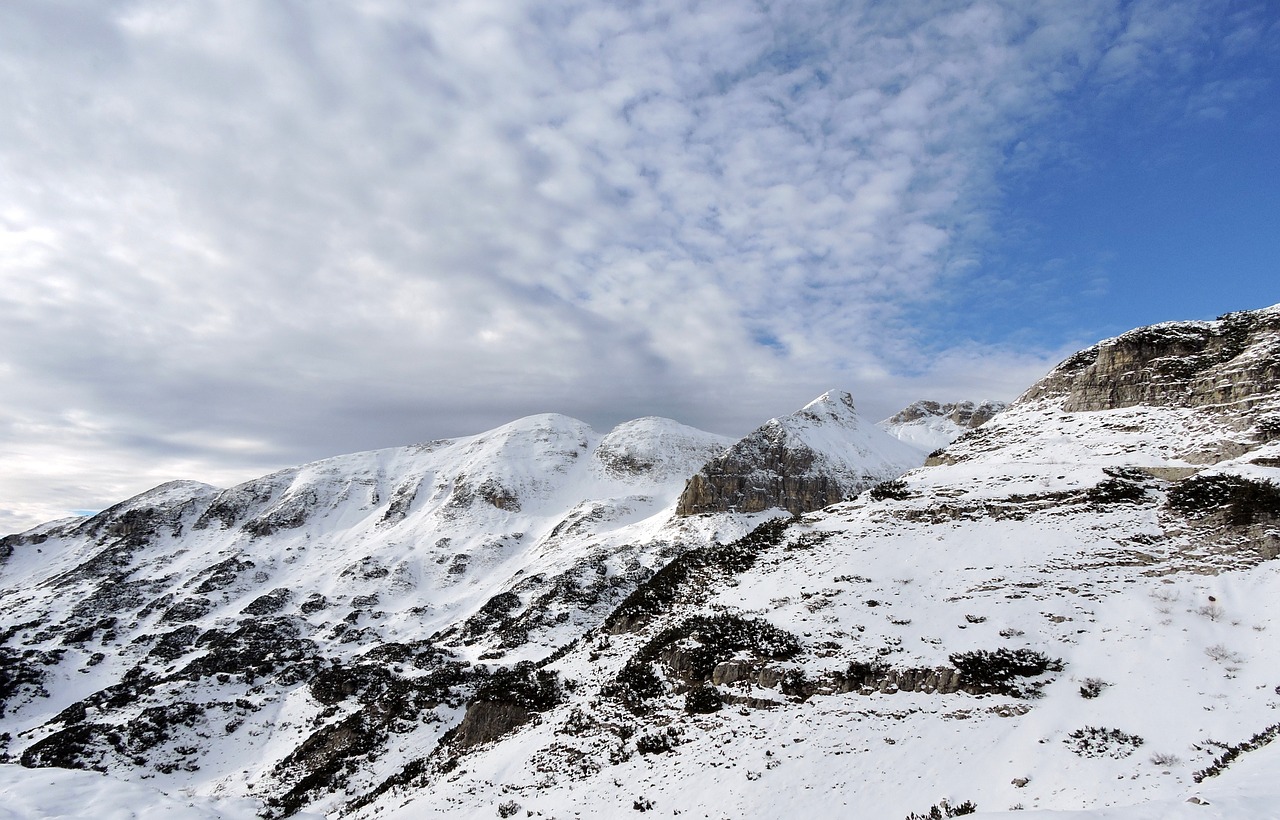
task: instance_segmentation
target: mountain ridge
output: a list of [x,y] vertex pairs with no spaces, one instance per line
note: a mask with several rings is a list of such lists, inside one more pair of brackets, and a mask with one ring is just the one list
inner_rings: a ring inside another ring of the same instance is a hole
[[[172,481],[86,519],[52,522],[0,541],[3,754],[28,766],[90,767],[201,798],[257,799],[264,817],[315,811],[367,818],[694,814],[788,817],[800,814],[896,817],[974,802],[984,814],[1019,807],[1033,817],[1091,808],[1086,816],[1138,818],[1181,816],[1191,796],[1199,816],[1265,818],[1280,760],[1267,744],[1280,674],[1269,647],[1280,556],[1280,442],[1267,425],[1276,406],[1277,309],[1129,332],[1067,359],[1016,401],[910,471],[865,472],[832,503],[791,514],[785,480],[808,479],[817,456],[786,459],[799,443],[837,467],[878,440],[925,457],[858,416],[851,396],[834,390],[735,443],[664,419],[634,419],[603,435],[564,415],[532,416],[475,436],[320,460],[225,489]],[[760,509],[675,515],[692,478],[736,450],[741,464],[768,467]],[[20,794],[28,781],[8,767],[1,772]]]

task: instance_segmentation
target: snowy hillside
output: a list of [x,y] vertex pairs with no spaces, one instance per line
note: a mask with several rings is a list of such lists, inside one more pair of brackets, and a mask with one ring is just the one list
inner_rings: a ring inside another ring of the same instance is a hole
[[[186,481],[163,485],[90,518],[58,522],[3,540],[4,722],[10,755],[28,765],[61,765],[140,775],[165,785],[213,794],[283,794],[291,807],[307,800],[315,771],[331,776],[354,760],[403,763],[382,747],[389,735],[415,733],[431,743],[455,721],[470,663],[480,658],[510,663],[540,659],[603,617],[631,587],[707,528],[738,523],[666,524],[685,477],[731,442],[664,419],[640,418],[601,437],[577,420],[546,414],[523,419],[479,436],[329,459],[222,490]],[[403,710],[387,709],[375,696],[401,698]]]
[[890,417],[878,422],[877,426],[894,437],[926,453],[931,453],[947,446],[968,431],[984,424],[1008,406],[1004,402],[988,401],[976,404],[972,402],[942,403],[930,401],[917,401]]
[[[1280,761],[1269,741],[1280,732],[1280,666],[1271,647],[1280,570],[1277,563],[1280,459],[1266,427],[1249,426],[1253,412],[1268,414],[1275,381],[1250,391],[1261,398],[1231,425],[1219,406],[1192,398],[1179,407],[1128,406],[1069,412],[1075,393],[1037,389],[962,445],[955,462],[917,470],[856,500],[759,529],[752,538],[685,556],[641,586],[591,640],[550,666],[566,683],[566,695],[542,719],[491,745],[437,750],[407,779],[399,813],[366,809],[359,815],[485,817],[508,811],[551,817],[628,815],[639,809],[657,816],[904,816],[973,801],[982,812],[1092,809],[1070,817],[1276,817]],[[1238,358],[1275,350],[1275,321],[1260,313]],[[1186,453],[1239,453],[1211,467],[1189,465]]]
[[329,459],[224,490],[187,482],[170,483],[86,520],[56,522],[0,541],[0,700],[10,763],[105,770],[110,777],[3,766],[0,781],[12,808],[51,814],[70,804],[41,783],[112,806],[142,805],[155,816],[281,816],[301,812],[359,818],[479,817],[926,817],[969,812],[1055,818],[1278,818],[1280,791],[1280,661],[1273,649],[1280,567],[1280,307],[1206,322],[1162,324],[1105,341],[1068,359],[1012,404],[918,467],[925,455],[859,418],[847,394],[832,393],[734,443],[662,419],[638,419],[601,436],[571,418],[537,415],[475,437]]

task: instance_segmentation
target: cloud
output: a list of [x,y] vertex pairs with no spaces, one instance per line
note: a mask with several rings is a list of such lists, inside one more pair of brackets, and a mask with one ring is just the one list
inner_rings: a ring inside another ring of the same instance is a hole
[[921,330],[906,323],[973,263],[1008,146],[1032,123],[1060,114],[1063,93],[1139,75],[1194,29],[1195,9],[1173,20],[1121,3],[789,3],[369,2],[347,4],[142,2],[4,5],[0,14],[0,182],[7,195],[0,216],[0,416],[7,432],[0,477],[11,526],[108,501],[169,477],[226,482],[272,466],[338,452],[478,431],[526,413],[557,410],[604,425],[653,412],[724,432],[742,432],[836,384],[868,392],[867,412],[883,416],[925,393],[943,398],[1007,397],[1058,351],[1028,353],[1012,368],[1001,351],[911,349]]

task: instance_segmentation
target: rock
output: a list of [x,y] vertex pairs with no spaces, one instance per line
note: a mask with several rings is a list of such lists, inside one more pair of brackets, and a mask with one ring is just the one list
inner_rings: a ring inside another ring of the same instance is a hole
[[1235,415],[1273,399],[1280,384],[1280,358],[1276,354],[1280,339],[1280,309],[1270,309],[1229,314],[1213,322],[1174,322],[1140,328],[1102,342],[1069,358],[1024,394],[1017,403],[1052,395],[1067,394],[1063,409],[1068,412],[1107,410],[1135,406],[1204,407]]
[[534,715],[533,711],[519,704],[499,701],[478,701],[470,704],[453,737],[453,741],[459,748],[466,748],[497,739],[531,720]]
[[829,392],[790,416],[774,418],[709,462],[689,480],[677,504],[677,515],[728,511],[753,513],[779,507],[797,515],[845,500],[880,482],[894,478],[923,461],[922,454],[860,418],[849,393]]

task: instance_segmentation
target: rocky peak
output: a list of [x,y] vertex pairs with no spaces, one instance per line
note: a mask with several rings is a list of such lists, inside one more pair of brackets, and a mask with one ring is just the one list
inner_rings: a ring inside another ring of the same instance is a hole
[[922,462],[924,456],[859,417],[851,394],[843,391],[829,391],[792,415],[772,419],[708,463],[688,481],[677,506],[677,515],[724,511],[757,512],[779,507],[797,515],[846,499],[879,482],[894,477]]

